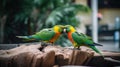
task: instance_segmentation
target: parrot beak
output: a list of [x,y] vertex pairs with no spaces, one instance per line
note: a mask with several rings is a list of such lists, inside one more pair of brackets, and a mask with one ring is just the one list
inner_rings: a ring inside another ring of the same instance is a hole
[[66,29],[63,29],[63,32],[66,33]]
[[66,33],[66,27],[64,25],[62,28],[62,33]]
[[62,33],[66,33],[66,29],[63,28]]

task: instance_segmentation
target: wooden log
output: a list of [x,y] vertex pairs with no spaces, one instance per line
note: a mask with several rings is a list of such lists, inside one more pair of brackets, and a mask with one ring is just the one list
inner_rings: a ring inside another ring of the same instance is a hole
[[43,52],[38,49],[41,48],[41,45],[32,45],[28,46],[22,45],[22,46],[8,50],[0,50],[0,67],[52,67],[54,65],[54,61],[55,55],[54,51],[47,52]]
[[82,65],[87,60],[94,55],[93,54],[93,53],[77,50],[74,50],[66,48],[65,48],[58,46],[50,46],[44,47],[39,44],[35,45],[23,45],[12,49],[6,50],[0,50],[0,67],[51,67],[55,65],[61,66],[66,65]]
[[73,50],[73,49],[64,48],[59,46],[47,46],[46,49],[45,47],[43,51],[45,52],[52,51],[50,50],[55,51],[55,64],[60,66],[67,65],[82,65],[86,63],[84,62],[87,62],[93,57],[94,53],[89,51]]

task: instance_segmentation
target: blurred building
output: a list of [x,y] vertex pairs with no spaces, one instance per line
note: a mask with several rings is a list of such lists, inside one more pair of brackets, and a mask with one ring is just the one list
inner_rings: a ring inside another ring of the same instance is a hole
[[[119,18],[120,20],[120,1],[118,0],[98,0],[98,34],[99,38],[97,39],[102,40],[115,40],[115,38],[116,24],[118,27],[119,29],[116,29],[119,31],[120,29],[120,28],[119,25],[120,27],[119,23],[120,24]],[[82,24],[86,26],[86,29],[82,29],[87,31],[86,32],[86,33],[91,36],[92,36],[92,31],[91,33],[92,27],[92,19],[91,15],[93,14],[89,13],[91,14],[78,14],[78,18],[79,17]],[[93,0],[75,0],[75,3],[79,4],[88,5],[90,8],[91,6],[91,1]],[[115,19],[118,18],[118,20]],[[117,37],[119,37],[118,35]],[[116,23],[117,21],[117,24]]]

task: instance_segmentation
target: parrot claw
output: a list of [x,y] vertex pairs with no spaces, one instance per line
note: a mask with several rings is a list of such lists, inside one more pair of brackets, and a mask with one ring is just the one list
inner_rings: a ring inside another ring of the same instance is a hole
[[44,45],[46,44],[43,42],[41,42],[42,47]]
[[45,42],[41,42],[41,45],[43,46],[47,46],[49,45]]
[[75,48],[74,46],[73,50],[82,50],[79,48]]
[[79,50],[81,50],[81,48],[76,48]]
[[52,42],[49,44],[52,46],[54,46],[54,43]]
[[41,42],[41,45],[44,46],[53,45],[51,46],[55,45],[53,43],[45,42]]
[[53,45],[53,43],[45,43],[48,45]]

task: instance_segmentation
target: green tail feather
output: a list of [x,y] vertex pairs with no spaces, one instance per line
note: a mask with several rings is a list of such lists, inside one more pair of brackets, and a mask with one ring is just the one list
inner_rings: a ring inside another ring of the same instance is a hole
[[31,41],[36,40],[31,36],[16,36],[16,37],[24,39],[22,40],[24,41]]
[[25,39],[29,39],[29,37],[27,36],[16,36],[16,37]]
[[97,53],[99,53],[104,59],[104,57],[100,51],[94,46],[90,46],[90,48],[91,48]]

